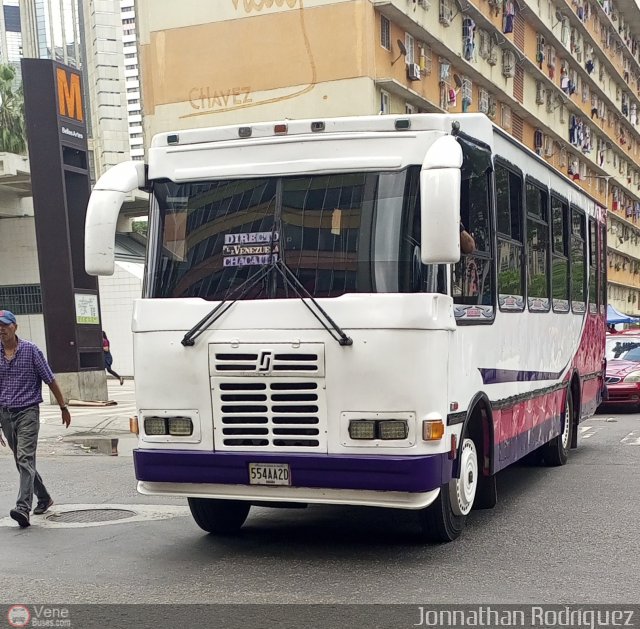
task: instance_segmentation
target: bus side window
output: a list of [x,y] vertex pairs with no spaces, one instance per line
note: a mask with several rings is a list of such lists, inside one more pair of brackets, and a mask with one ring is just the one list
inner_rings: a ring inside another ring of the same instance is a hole
[[568,204],[552,194],[551,205],[552,237],[552,299],[554,312],[569,312],[569,297],[570,293],[569,280],[569,237]]
[[523,184],[521,176],[499,164],[495,168],[496,192],[496,205],[498,232],[498,249],[497,254],[498,300],[500,309],[504,311],[524,311],[523,252],[523,214],[522,191]]
[[586,263],[585,228],[585,216],[577,207],[571,207],[571,293],[572,311],[578,313],[584,313],[586,308],[585,304],[586,282],[586,275],[585,271]]
[[600,287],[599,285],[600,293],[600,311],[602,315],[606,312],[607,300],[607,266],[606,253],[607,249],[606,244],[606,224],[601,224],[599,228],[600,234],[600,262],[599,275]]
[[481,172],[470,172],[463,176],[461,183],[461,201],[460,212],[463,225],[475,240],[475,250],[469,254],[462,254],[459,262],[454,265],[452,272],[452,294],[455,303],[469,305],[493,305],[494,300],[490,219],[491,197],[491,170]]
[[589,305],[589,312],[593,314],[597,313],[600,297],[598,290],[597,278],[598,258],[598,238],[597,225],[595,219],[590,217],[588,221],[589,231],[589,287],[588,291]]
[[550,282],[549,263],[549,227],[548,194],[547,190],[527,181],[526,188],[527,234],[527,259],[528,307],[531,312],[548,312],[550,308],[550,295],[549,286]]

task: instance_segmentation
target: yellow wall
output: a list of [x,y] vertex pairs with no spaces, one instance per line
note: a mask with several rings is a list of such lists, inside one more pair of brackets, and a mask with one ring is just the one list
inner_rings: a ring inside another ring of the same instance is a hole
[[[236,9],[236,17],[157,31],[146,28],[140,49],[142,94],[147,134],[176,128],[210,126],[245,120],[264,120],[270,117],[281,118],[291,114],[291,101],[295,99],[295,117],[302,117],[298,105],[301,98],[307,96],[306,106],[311,116],[326,115],[337,110],[335,99],[340,97],[340,106],[349,111],[349,101],[358,103],[358,109],[349,113],[371,114],[375,101],[374,93],[366,90],[366,111],[362,109],[362,95],[318,87],[324,84],[339,84],[345,80],[374,75],[371,41],[375,33],[374,14],[368,1],[327,3],[302,9],[303,0],[281,0],[277,11],[246,11],[246,0],[229,0],[221,14],[230,18],[229,9]],[[211,20],[211,3],[200,3],[192,8],[191,22],[199,22],[201,13]],[[153,15],[162,14],[162,5],[175,5],[174,0],[153,0]],[[169,106],[171,115],[161,110]],[[148,14],[152,14],[147,0],[146,5]],[[234,116],[220,116],[231,111]]]

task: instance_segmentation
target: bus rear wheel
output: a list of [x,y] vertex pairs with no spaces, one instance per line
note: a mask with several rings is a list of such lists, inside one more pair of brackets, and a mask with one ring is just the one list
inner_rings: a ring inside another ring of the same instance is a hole
[[238,532],[244,523],[251,507],[251,502],[215,499],[193,498],[189,497],[188,502],[192,516],[200,528],[210,533],[220,535],[229,535]]
[[472,439],[465,437],[462,444],[460,456],[460,476],[441,487],[438,497],[434,503],[421,511],[421,522],[422,538],[426,541],[440,543],[453,541],[460,535],[464,527],[466,517],[473,507],[479,480],[479,474],[478,457],[476,445]]
[[544,461],[547,466],[562,466],[567,462],[569,450],[571,446],[572,436],[574,425],[573,398],[570,387],[566,396],[564,416],[561,433],[542,447],[542,453]]

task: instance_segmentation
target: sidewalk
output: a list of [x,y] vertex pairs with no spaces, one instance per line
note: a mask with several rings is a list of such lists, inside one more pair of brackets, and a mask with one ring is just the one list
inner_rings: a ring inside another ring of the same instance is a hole
[[[117,401],[117,405],[102,407],[78,407],[70,406],[71,424],[67,430],[62,424],[60,410],[56,404],[48,404],[49,392],[47,387],[43,387],[43,397],[45,401],[40,407],[40,425],[38,457],[44,456],[88,454],[93,455],[105,454],[112,451],[111,444],[113,439],[117,439],[117,452],[119,456],[130,456],[137,442],[136,436],[129,432],[129,418],[136,414],[133,379],[125,380],[122,387],[116,379],[107,378],[109,400]],[[10,456],[12,452],[7,448],[0,448],[0,456]]]

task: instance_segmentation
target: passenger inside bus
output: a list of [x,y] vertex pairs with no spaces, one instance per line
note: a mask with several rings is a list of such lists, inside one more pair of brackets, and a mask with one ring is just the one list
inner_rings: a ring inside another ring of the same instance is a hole
[[466,229],[463,223],[460,221],[460,246],[462,254],[469,254],[475,252],[475,241],[473,237]]

